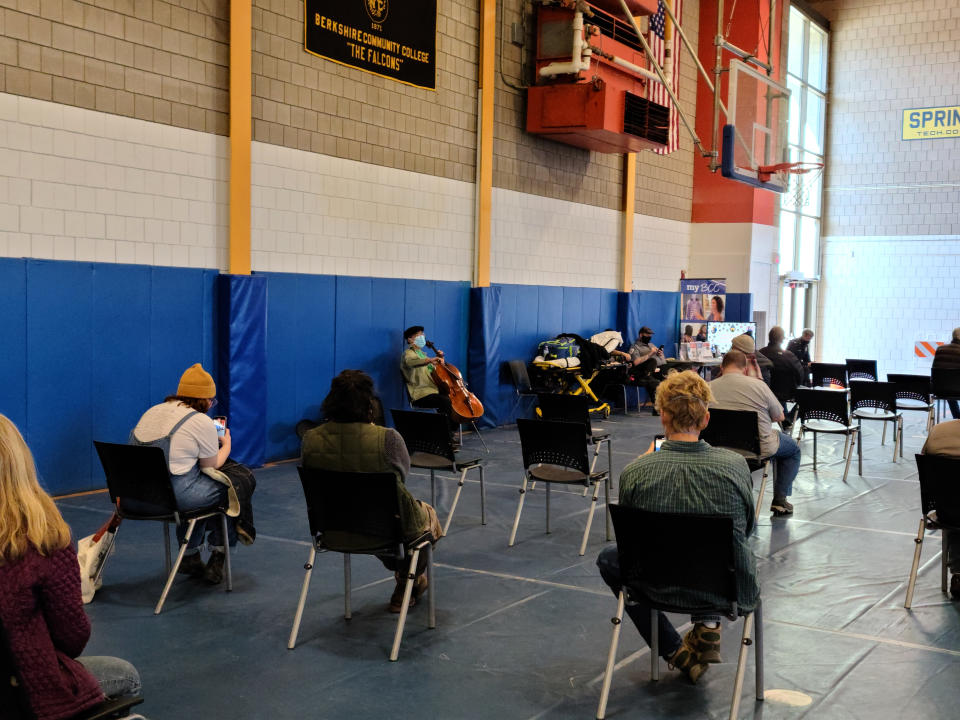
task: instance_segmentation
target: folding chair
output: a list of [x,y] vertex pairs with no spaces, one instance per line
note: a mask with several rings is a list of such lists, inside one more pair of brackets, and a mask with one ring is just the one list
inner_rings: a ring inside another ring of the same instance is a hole
[[821,363],[816,362],[811,363],[812,387],[827,387],[848,388],[846,365],[842,364]]
[[[226,508],[220,505],[184,510],[179,508],[171,483],[167,462],[163,450],[158,447],[117,444],[93,441],[104,470],[111,500],[121,518],[129,520],[163,521],[166,583],[154,611],[155,616],[160,613],[174,581],[197,522],[220,515],[225,546],[226,592],[232,591],[231,555],[226,539],[228,535]],[[171,568],[170,539],[170,523],[177,525],[188,522],[184,540],[180,546],[176,561]]]
[[924,538],[925,530],[941,530],[942,551],[941,556],[941,592],[947,593],[948,561],[947,532],[960,533],[960,484],[957,480],[960,469],[960,457],[916,454],[915,457],[918,469],[921,497],[921,518],[915,544],[915,550],[906,593],[905,609],[911,608]]
[[[527,490],[528,481],[541,481],[546,483],[546,533],[550,534],[550,487],[551,483],[593,485],[594,491],[579,554],[584,555],[599,495],[600,483],[605,487],[605,505],[609,500],[609,488],[606,482],[609,472],[590,472],[584,428],[582,424],[541,420],[530,420],[519,418],[517,422],[521,443],[525,471],[520,491],[520,497],[508,545],[513,547]],[[607,541],[611,539],[608,523]]]
[[[419,412],[424,413],[435,412],[439,415],[439,411],[431,408],[420,408],[414,404],[407,388],[405,379],[401,377],[401,382],[408,407],[411,412]],[[488,454],[489,450],[482,435],[479,430],[475,420],[468,420],[469,423],[476,434]],[[463,422],[457,422],[457,426],[458,444],[462,446],[463,442],[463,433],[462,428]]]
[[[594,472],[601,445],[606,444],[608,459],[608,483],[612,482],[612,448],[610,438],[610,433],[597,433],[593,431],[591,424],[588,399],[582,395],[577,396],[542,393],[538,393],[538,403],[539,413],[542,419],[551,421],[570,422],[579,423],[585,427],[588,444],[593,445],[594,449],[589,472]],[[584,487],[584,497],[588,488]]]
[[435,474],[438,469],[460,474],[456,493],[450,508],[443,530],[445,535],[448,530],[458,503],[467,473],[472,469],[479,469],[481,505],[481,524],[485,525],[485,499],[484,468],[480,458],[466,460],[457,457],[447,431],[446,419],[441,414],[398,410],[394,409],[391,412],[395,428],[403,438],[411,459],[411,467],[430,470],[431,490],[431,505],[436,506],[436,497]]
[[847,379],[849,383],[856,380],[876,381],[879,379],[876,360],[855,359],[846,359],[845,363]]
[[[823,389],[797,388],[797,400],[801,425],[801,439],[804,432],[813,432],[814,451],[813,456],[813,469],[816,473],[817,453],[817,435],[821,433],[830,434],[841,434],[845,436],[844,456],[846,463],[842,481],[846,483],[852,454],[851,439],[859,434],[859,425],[851,425],[848,412],[846,391]],[[862,476],[862,448],[858,445],[858,474]]]
[[[507,418],[513,418],[514,414],[523,399],[535,401],[538,393],[546,391],[542,388],[534,387],[531,382],[526,364],[522,359],[511,360],[507,363],[516,395],[516,400]],[[527,407],[527,414],[533,405],[532,401]]]
[[770,462],[770,457],[761,457],[758,414],[753,411],[742,411],[711,408],[708,426],[700,434],[700,438],[712,446],[728,449],[743,456],[751,473],[762,468],[761,485],[756,503],[756,517],[759,518]]
[[931,399],[931,382],[929,377],[922,375],[894,374],[888,374],[887,380],[895,385],[895,395],[897,403],[897,409],[903,411],[921,411],[927,413],[926,431],[928,434],[933,425],[935,413],[934,404]]
[[[0,622],[0,708],[2,720],[35,720],[36,716],[32,711],[22,683],[15,657],[10,649],[8,635]],[[130,696],[105,700],[97,705],[68,718],[68,720],[105,720],[116,718],[139,718],[143,720],[141,715],[130,716],[130,708],[143,702],[142,696]]]
[[[742,615],[744,622],[729,718],[737,719],[749,647],[755,646],[756,701],[764,700],[762,605],[758,596],[755,610],[744,612],[739,606],[734,559],[734,529],[732,519],[728,517],[650,512],[613,504],[610,508],[615,529],[620,566],[625,584],[619,593],[616,616],[611,619],[613,630],[596,718],[601,720],[605,717],[622,621],[628,596],[651,608],[651,680],[659,680],[659,663],[658,612],[693,614],[722,614],[734,621]],[[673,605],[656,602],[639,589],[644,586],[678,588],[685,596],[682,604]],[[721,607],[703,606],[704,594],[723,597],[726,601]],[[751,638],[755,622],[756,640]]]
[[936,420],[939,424],[942,414],[942,402],[951,400],[956,401],[960,401],[960,369],[953,369],[933,368],[931,374],[932,394],[937,407]]
[[398,479],[394,473],[362,473],[338,472],[298,467],[305,498],[312,542],[305,568],[305,573],[293,625],[288,642],[288,649],[294,649],[303,613],[317,552],[341,552],[344,557],[344,619],[352,619],[351,598],[351,555],[356,554],[393,557],[402,562],[410,554],[404,595],[389,660],[397,660],[420,552],[427,552],[428,628],[436,628],[435,595],[435,579],[433,571],[432,543],[436,540],[429,531],[407,542],[403,538],[397,489]]
[[[853,417],[857,419],[859,428],[863,420],[878,420],[884,422],[881,444],[885,444],[886,422],[892,422],[894,429],[894,447],[893,462],[896,462],[898,448],[902,457],[903,416],[897,411],[897,403],[894,384],[887,382],[873,382],[862,380],[857,380],[850,383],[850,406]],[[862,430],[858,434],[858,452],[862,453]]]

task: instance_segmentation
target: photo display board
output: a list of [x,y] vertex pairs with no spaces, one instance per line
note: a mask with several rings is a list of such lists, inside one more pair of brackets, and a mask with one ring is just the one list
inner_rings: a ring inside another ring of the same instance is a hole
[[725,321],[726,305],[726,279],[681,279],[680,284],[680,295],[681,301],[679,334],[682,342],[686,327],[690,325],[694,341],[707,342],[707,322],[721,322]]
[[329,60],[418,87],[436,90],[436,40],[437,0],[305,0],[304,39],[306,51]]

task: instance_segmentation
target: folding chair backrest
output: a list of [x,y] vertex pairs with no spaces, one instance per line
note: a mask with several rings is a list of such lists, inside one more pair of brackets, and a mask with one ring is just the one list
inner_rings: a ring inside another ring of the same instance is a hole
[[434,412],[423,412],[392,409],[391,413],[395,428],[402,437],[409,453],[420,452],[440,456],[455,462],[455,455],[449,431],[449,424],[445,416]]
[[746,411],[711,408],[708,426],[700,434],[700,439],[715,447],[729,448],[745,451],[759,457],[760,453],[759,423],[757,413],[753,411]]
[[116,504],[117,499],[141,502],[167,511],[171,514],[179,510],[172,487],[168,466],[163,450],[159,447],[109,443],[93,441],[104,470],[111,501]]
[[545,464],[566,467],[579,471],[588,476],[590,472],[584,428],[582,424],[542,420],[533,420],[518,418],[517,423],[521,441],[523,460],[525,469],[537,464]]
[[840,391],[820,390],[808,388],[797,388],[797,401],[799,408],[800,421],[815,420],[832,421],[848,427],[849,421],[846,393]]
[[585,427],[586,436],[590,436],[592,432],[589,410],[588,398],[584,395],[567,395],[552,393],[537,393],[538,405],[541,411],[543,420],[578,423]]
[[512,380],[517,392],[521,394],[527,394],[532,392],[532,387],[525,361],[518,359],[508,361]]
[[634,585],[641,579],[643,585],[659,588],[680,588],[680,594],[690,598],[681,605],[695,607],[699,605],[697,599],[704,592],[725,597],[731,604],[731,610],[738,599],[734,558],[734,526],[731,517],[653,512],[612,504],[610,510],[615,531],[622,576],[626,585]]
[[846,372],[848,381],[861,380],[878,381],[877,366],[877,360],[853,359],[846,359]]
[[2,716],[3,720],[33,720],[34,716],[31,710],[20,679],[16,661],[10,648],[8,638],[1,622],[0,625],[0,708],[3,712]]
[[861,409],[871,408],[893,413],[896,412],[896,405],[895,384],[888,382],[872,382],[864,380],[857,380],[850,383],[850,408],[852,412]]
[[914,400],[926,404],[930,404],[931,382],[929,377],[922,375],[898,374],[887,374],[888,382],[895,384],[894,390],[895,396],[898,400]]
[[934,368],[931,373],[931,377],[933,394],[940,398],[960,398],[960,369],[948,368],[950,369],[938,368]]
[[924,516],[936,509],[938,522],[960,528],[960,458],[951,456],[915,454],[919,475],[922,509]]
[[815,387],[819,387],[835,385],[843,388],[847,388],[847,382],[846,365],[842,364],[822,363],[815,363],[811,363],[812,385]]
[[302,467],[298,469],[306,501],[310,530],[313,537],[332,531],[382,538],[384,546],[394,543],[402,543],[401,519],[397,491],[397,476],[393,473],[371,473],[341,472]]

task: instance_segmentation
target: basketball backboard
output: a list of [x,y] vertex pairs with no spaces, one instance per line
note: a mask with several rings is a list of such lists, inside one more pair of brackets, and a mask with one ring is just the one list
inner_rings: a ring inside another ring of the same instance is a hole
[[742,61],[734,59],[730,61],[726,123],[722,129],[721,170],[723,176],[758,187],[782,193],[788,186],[788,173],[782,169],[772,172],[764,172],[764,168],[790,162],[787,146],[787,122],[789,111],[790,90]]

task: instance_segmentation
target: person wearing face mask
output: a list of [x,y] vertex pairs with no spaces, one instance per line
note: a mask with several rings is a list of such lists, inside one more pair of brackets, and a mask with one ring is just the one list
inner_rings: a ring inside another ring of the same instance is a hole
[[428,357],[424,350],[426,343],[423,326],[411,326],[404,331],[404,338],[407,344],[401,359],[401,370],[411,402],[415,407],[436,409],[449,419],[451,437],[459,426],[453,417],[453,412],[449,396],[440,393],[432,377],[434,367],[442,361],[443,352],[438,350],[435,357]]
[[809,376],[811,360],[809,352],[809,344],[815,333],[810,329],[804,329],[800,337],[792,339],[788,344],[787,351],[793,353],[801,363],[804,374],[804,384],[809,385]]
[[[652,336],[654,332],[650,327],[644,326],[639,329],[637,340],[629,347],[630,360],[633,366],[632,375],[634,384],[645,388],[651,401],[655,397],[657,389],[662,379],[661,368],[666,362],[662,350],[652,344]],[[657,415],[658,411],[654,409],[652,414]]]

